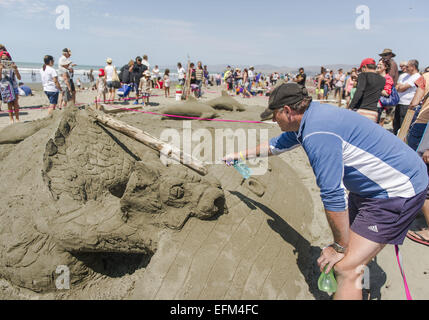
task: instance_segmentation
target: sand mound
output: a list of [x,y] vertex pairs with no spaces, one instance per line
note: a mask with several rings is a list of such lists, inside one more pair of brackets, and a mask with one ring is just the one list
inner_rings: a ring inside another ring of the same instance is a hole
[[241,112],[246,111],[246,110],[245,106],[238,102],[225,91],[223,90],[222,92],[222,96],[218,98],[213,99],[205,103],[207,103],[207,104],[215,109],[220,110],[232,111]]
[[[217,113],[209,106],[205,104],[199,102],[194,98],[190,96],[189,100],[183,103],[173,105],[165,107],[160,110],[163,114],[168,114],[180,116],[193,117],[201,118],[210,119],[217,117]],[[178,118],[175,118],[166,116],[162,118],[163,120],[170,119],[174,120]]]
[[[116,277],[144,267],[156,251],[159,237],[165,229],[181,230],[191,216],[207,220],[224,212],[224,195],[219,183],[214,180],[203,179],[180,166],[164,167],[156,154],[142,145],[137,145],[121,134],[113,133],[92,121],[84,111],[64,113],[60,119],[54,119],[44,128],[16,146],[1,163],[1,179],[8,182],[7,189],[1,194],[2,203],[9,203],[0,210],[0,276],[13,284],[39,292],[55,290],[54,275],[57,267],[63,265],[70,269],[71,282],[74,286],[89,281],[102,275]],[[19,172],[7,168],[20,167]]]

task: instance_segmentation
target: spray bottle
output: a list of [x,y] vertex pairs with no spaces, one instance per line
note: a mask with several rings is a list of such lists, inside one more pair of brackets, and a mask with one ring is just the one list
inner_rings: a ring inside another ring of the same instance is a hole
[[228,162],[228,164],[233,166],[242,176],[246,180],[250,178],[252,174],[252,170],[245,164],[245,159],[242,153],[240,151],[240,154],[242,161],[238,160],[234,160],[233,162]]

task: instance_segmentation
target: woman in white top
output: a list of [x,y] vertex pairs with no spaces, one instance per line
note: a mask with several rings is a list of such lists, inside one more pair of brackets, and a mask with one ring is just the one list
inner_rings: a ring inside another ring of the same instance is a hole
[[44,58],[44,63],[43,67],[40,71],[43,87],[45,93],[48,98],[50,103],[49,110],[49,114],[52,114],[58,104],[58,100],[59,94],[62,90],[58,80],[58,76],[57,73],[53,67],[54,63],[54,58],[47,54]]
[[160,89],[161,89],[159,81],[160,79],[160,71],[158,67],[158,65],[155,65],[154,69],[152,70],[153,74],[153,79],[152,84],[157,86],[159,90]]
[[184,86],[185,82],[185,74],[186,72],[184,68],[183,68],[181,63],[179,62],[177,65],[178,78],[179,84],[179,85]]
[[105,70],[105,75],[108,92],[109,93],[108,97],[108,101],[113,102],[115,97],[115,89],[113,81],[115,76],[116,70],[115,66],[112,65],[112,61],[113,62],[111,58],[106,59],[107,65],[104,70]]

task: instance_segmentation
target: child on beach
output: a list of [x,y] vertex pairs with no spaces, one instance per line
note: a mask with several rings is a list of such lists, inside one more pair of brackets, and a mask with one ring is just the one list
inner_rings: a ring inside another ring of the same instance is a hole
[[347,107],[348,109],[350,104],[353,99],[357,89],[357,81],[358,77],[356,76],[352,76],[351,78],[353,82],[353,86],[350,92],[350,101]]
[[99,103],[101,102],[101,97],[103,97],[103,103],[107,102],[106,101],[107,86],[106,81],[105,73],[104,69],[100,69],[99,72],[98,78],[96,82],[97,95],[97,109],[101,109],[100,108],[98,104]]
[[58,103],[59,94],[62,90],[59,82],[57,73],[53,67],[54,65],[54,58],[47,54],[44,58],[44,64],[40,72],[42,82],[44,91],[49,100],[50,105],[48,113],[52,114],[56,107]]
[[21,76],[15,63],[11,62],[11,57],[9,53],[5,51],[0,51],[0,60],[2,60],[0,64],[0,92],[2,101],[8,105],[10,123],[13,124],[14,120],[13,113],[15,113],[16,122],[19,122],[19,105],[18,101],[19,93],[19,88],[17,79],[21,81]]
[[143,74],[143,77],[140,79],[139,90],[141,92],[143,101],[143,106],[148,106],[149,104],[149,99],[152,86],[151,75],[150,71],[146,70]]
[[169,69],[166,69],[164,75],[163,79],[164,83],[165,96],[167,99],[170,95],[170,84]]

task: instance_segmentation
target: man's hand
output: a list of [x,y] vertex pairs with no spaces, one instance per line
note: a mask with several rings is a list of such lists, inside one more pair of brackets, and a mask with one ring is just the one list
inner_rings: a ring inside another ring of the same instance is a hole
[[423,157],[422,157],[424,162],[427,164],[429,164],[429,150],[426,150],[423,155]]
[[326,270],[325,273],[328,274],[333,267],[340,261],[344,258],[345,254],[343,254],[336,252],[332,247],[328,247],[323,249],[321,255],[317,261],[320,268],[320,271],[323,272],[326,266]]
[[222,159],[223,163],[224,161],[227,166],[231,166],[235,163],[233,162],[240,159],[240,155],[238,153],[234,153],[229,155],[228,155],[223,158]]

